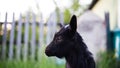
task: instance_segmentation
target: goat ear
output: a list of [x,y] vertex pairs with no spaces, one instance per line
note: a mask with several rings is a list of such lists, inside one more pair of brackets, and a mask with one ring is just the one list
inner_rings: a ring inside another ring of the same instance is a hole
[[70,29],[74,34],[76,32],[77,26],[77,19],[75,15],[73,15],[70,21]]
[[58,24],[60,28],[61,28],[65,26],[61,23]]

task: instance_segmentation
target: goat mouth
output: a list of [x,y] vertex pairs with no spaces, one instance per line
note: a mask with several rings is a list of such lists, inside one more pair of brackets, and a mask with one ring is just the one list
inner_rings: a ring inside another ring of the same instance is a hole
[[52,56],[55,56],[53,52],[46,50],[45,49],[45,53],[48,57]]
[[51,56],[51,53],[50,55],[49,51],[46,50],[45,53],[47,56]]
[[48,57],[55,56],[59,58],[63,58],[63,56],[58,55],[49,51],[46,50],[45,53]]
[[61,59],[62,58],[64,57],[62,56],[55,56]]

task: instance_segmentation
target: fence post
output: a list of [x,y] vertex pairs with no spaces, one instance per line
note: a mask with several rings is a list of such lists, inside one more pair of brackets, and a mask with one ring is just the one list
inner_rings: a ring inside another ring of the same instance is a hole
[[106,26],[107,38],[107,51],[113,51],[114,48],[112,38],[112,34],[110,30],[110,24],[109,20],[110,22],[109,17],[109,12],[106,12],[105,15]]
[[64,17],[63,13],[60,13],[60,22],[63,26],[64,22]]
[[21,50],[21,32],[22,28],[21,30],[22,26],[22,15],[21,13],[19,18],[18,25],[18,29],[17,40],[17,44],[16,51],[17,49],[16,54],[17,61],[18,60],[20,60]]
[[39,39],[38,52],[38,59],[40,62],[41,54],[41,50],[43,49],[41,49],[44,43],[44,25],[42,16],[41,16],[39,24]]
[[4,28],[3,36],[2,40],[3,38],[2,47],[2,59],[5,59],[6,57],[6,41],[7,29],[7,13],[6,13],[5,17]]
[[36,20],[35,14],[32,14],[33,17],[32,22],[32,33],[31,46],[31,59],[34,60],[35,58],[35,49],[36,43],[35,45],[36,39],[35,40],[36,37],[36,24],[35,20],[36,22],[35,18]]
[[47,24],[47,33],[46,44],[48,45],[49,44],[51,39],[52,39],[54,34],[55,34],[56,30],[56,25],[57,23],[55,17],[56,19],[56,13],[52,13],[50,16],[50,17]]
[[51,32],[50,34],[50,32],[52,23],[51,22],[51,18],[52,14],[51,14],[49,19],[47,23],[47,31],[46,35],[47,33],[46,38],[46,44],[48,45],[50,41]]
[[25,25],[25,32],[24,37],[25,35],[24,40],[25,44],[24,45],[24,51],[23,54],[24,52],[23,56],[23,60],[26,61],[27,60],[28,52],[28,45],[29,33],[29,13],[27,13]]
[[9,60],[12,60],[13,58],[13,47],[14,39],[14,35],[15,23],[15,19],[14,18],[15,14],[13,12],[13,16],[12,27],[10,34],[10,38],[9,42],[10,40],[9,51]]
[[55,12],[52,14],[51,21],[52,24],[50,28],[52,28],[51,33],[52,36],[51,37],[52,39],[54,35],[57,29],[57,27],[56,29],[57,23],[56,12]]

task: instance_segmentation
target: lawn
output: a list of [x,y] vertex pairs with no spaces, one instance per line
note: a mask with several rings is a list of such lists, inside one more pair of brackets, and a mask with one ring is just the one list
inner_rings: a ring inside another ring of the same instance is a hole
[[[39,59],[32,60],[29,58],[28,59],[27,61],[24,61],[22,57],[21,60],[17,60],[15,56],[14,56],[13,60],[9,60],[8,58],[5,60],[0,60],[0,68],[65,68],[65,63],[58,64],[56,61],[57,61],[55,57],[47,57],[44,52],[45,48],[45,45],[39,49],[42,51],[40,51],[40,55]],[[36,57],[38,58],[37,55]],[[0,49],[1,51],[1,47]],[[31,56],[27,56],[29,57]]]
[[0,68],[64,68],[65,67],[65,63],[59,64],[56,62],[56,58],[54,57],[47,57],[45,54],[41,53],[43,54],[39,57],[41,57],[40,60],[30,60],[30,59],[26,61],[22,60],[15,60],[17,59],[11,60],[6,59],[8,60],[0,60]]
[[14,60],[10,61],[0,61],[0,68],[64,68],[64,64],[60,65],[59,65],[54,62],[49,60],[47,61],[43,59],[44,60],[38,61],[25,61],[27,62],[22,61],[18,61]]

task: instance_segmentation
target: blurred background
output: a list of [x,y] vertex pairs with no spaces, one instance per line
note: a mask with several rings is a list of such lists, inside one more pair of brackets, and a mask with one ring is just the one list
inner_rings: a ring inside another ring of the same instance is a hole
[[69,23],[71,16],[75,14],[77,17],[77,26],[78,26],[77,30],[83,38],[85,43],[87,44],[88,48],[93,54],[93,56],[96,62],[96,67],[99,68],[120,68],[120,0],[0,0],[0,68],[65,68],[65,59],[59,59],[55,57],[50,57],[48,58],[44,53],[45,48],[51,41],[54,35],[54,33],[60,29],[58,25],[63,24],[65,25]]

